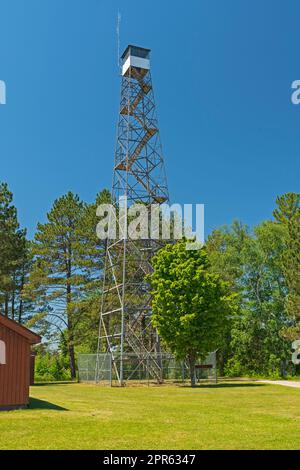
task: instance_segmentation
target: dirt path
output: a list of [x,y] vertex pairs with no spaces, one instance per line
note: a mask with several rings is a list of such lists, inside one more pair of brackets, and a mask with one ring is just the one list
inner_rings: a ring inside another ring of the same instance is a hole
[[300,388],[300,381],[294,381],[280,380],[276,381],[266,380],[261,380],[257,382],[269,384],[286,386],[291,387]]

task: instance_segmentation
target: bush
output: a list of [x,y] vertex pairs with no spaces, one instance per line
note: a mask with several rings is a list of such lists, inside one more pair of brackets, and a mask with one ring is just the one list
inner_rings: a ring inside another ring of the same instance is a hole
[[285,378],[288,376],[292,376],[296,374],[295,367],[288,363],[284,364],[284,362],[274,354],[270,354],[264,361],[264,367],[257,368],[251,367],[247,364],[243,364],[235,357],[230,358],[227,362],[224,367],[224,375],[228,377],[244,377],[257,378],[280,379]]
[[50,381],[56,381],[71,380],[71,378],[68,360],[65,356],[57,353],[46,353],[41,355],[37,355],[35,359],[35,381],[43,381],[41,382]]
[[228,360],[224,367],[224,374],[225,376],[234,377],[239,377],[244,375],[244,371],[242,366],[238,361],[233,358],[232,358]]

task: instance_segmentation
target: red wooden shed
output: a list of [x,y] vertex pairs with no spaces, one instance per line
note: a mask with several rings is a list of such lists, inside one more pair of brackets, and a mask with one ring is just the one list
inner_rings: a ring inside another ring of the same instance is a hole
[[29,388],[31,377],[31,345],[39,343],[41,340],[40,336],[32,332],[18,323],[0,314],[0,410],[27,407],[29,400]]

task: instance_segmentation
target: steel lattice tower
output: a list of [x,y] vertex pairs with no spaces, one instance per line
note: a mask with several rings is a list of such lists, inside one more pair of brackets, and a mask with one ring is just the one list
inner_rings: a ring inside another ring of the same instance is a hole
[[[159,240],[149,239],[133,240],[123,234],[121,230],[116,240],[107,240],[99,333],[98,353],[106,351],[112,354],[113,370],[115,377],[121,386],[129,377],[124,368],[127,353],[134,353],[137,357],[137,367],[142,366],[149,376],[161,382],[160,348],[158,335],[151,325],[151,300],[148,286],[144,279],[146,274],[151,272],[151,258],[160,246]],[[120,197],[126,197],[128,206],[137,203],[142,203],[146,205],[150,214],[150,205],[168,203],[169,199],[157,119],[150,69],[150,50],[129,45],[122,56],[122,73],[121,94],[112,190],[112,199],[117,211],[121,210],[118,204]],[[100,368],[97,360],[96,380],[99,380]]]

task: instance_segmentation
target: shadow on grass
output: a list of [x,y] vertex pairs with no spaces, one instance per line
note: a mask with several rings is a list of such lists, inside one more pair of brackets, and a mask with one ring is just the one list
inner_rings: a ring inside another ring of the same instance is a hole
[[47,410],[65,411],[69,411],[67,409],[59,406],[50,402],[34,398],[30,397],[28,409],[33,410],[33,409],[42,410],[42,409]]
[[[201,389],[206,388],[241,388],[258,387],[262,387],[266,385],[267,384],[261,383],[221,383],[219,384],[198,384],[194,387],[193,388],[197,388]],[[190,385],[184,385],[184,388],[192,388]]]

